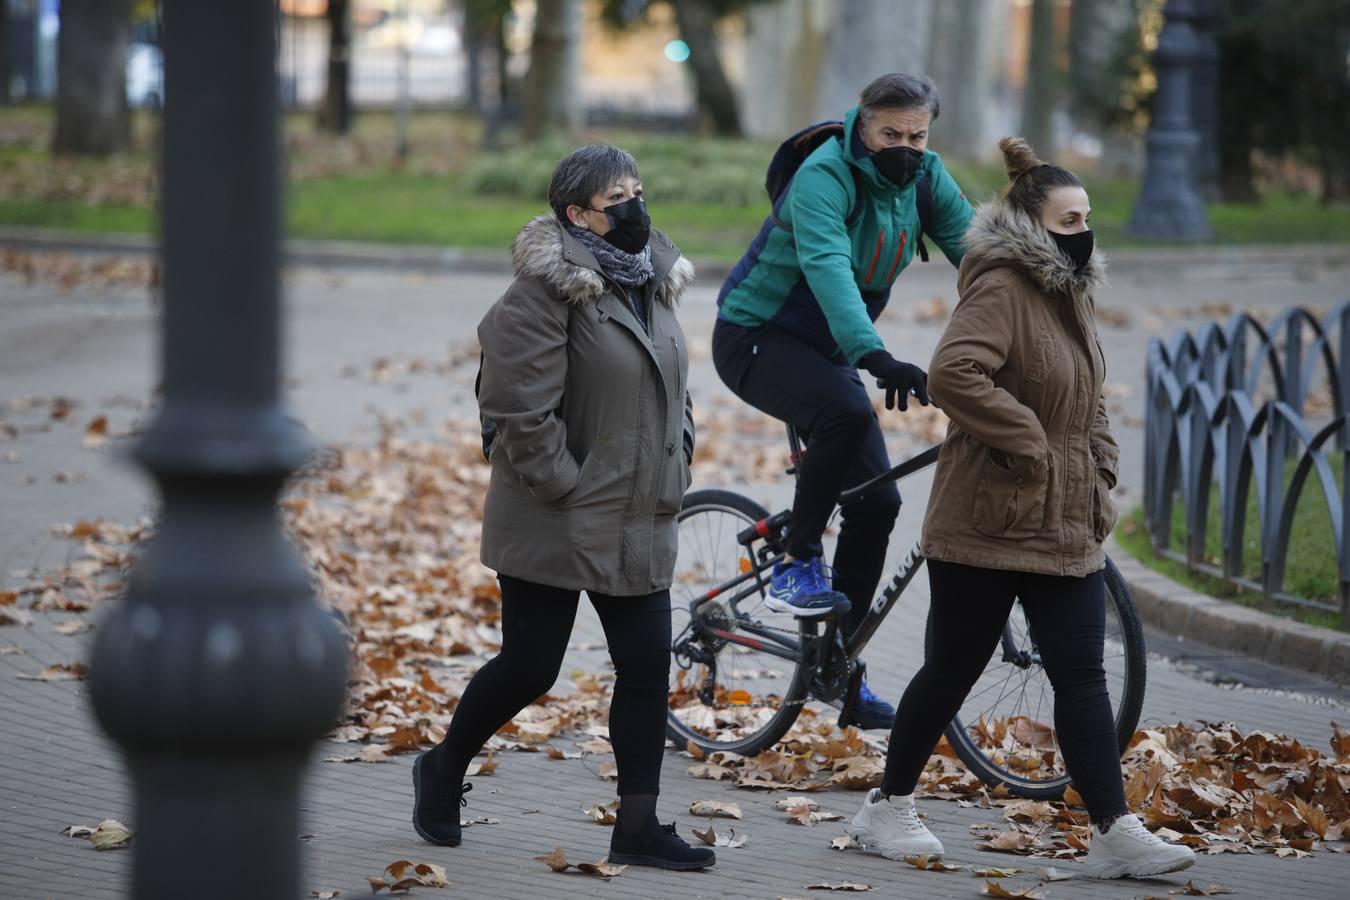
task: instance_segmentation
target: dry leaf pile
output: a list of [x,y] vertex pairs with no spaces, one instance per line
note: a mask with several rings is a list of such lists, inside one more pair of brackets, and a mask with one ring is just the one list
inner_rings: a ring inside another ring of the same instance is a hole
[[12,273],[29,283],[55,287],[68,293],[84,286],[101,289],[116,288],[157,288],[160,283],[160,269],[157,261],[152,256],[138,257],[112,255],[86,256],[62,251],[34,250],[19,248],[0,248],[0,271]]

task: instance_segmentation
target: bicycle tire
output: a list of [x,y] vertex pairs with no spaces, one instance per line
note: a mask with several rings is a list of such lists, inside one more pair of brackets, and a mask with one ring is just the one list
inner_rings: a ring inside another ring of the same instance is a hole
[[[677,715],[673,697],[668,708],[667,734],[681,749],[692,743],[708,753],[722,751],[747,756],[753,756],[773,746],[783,737],[799,717],[809,681],[809,674],[798,657],[790,677],[789,684],[776,713],[755,731],[736,740],[715,741],[690,726]],[[704,489],[686,494],[676,523],[683,523],[699,515],[711,512],[731,512],[750,524],[768,517],[768,511],[756,501],[734,492],[718,489]],[[815,636],[815,623],[799,619],[796,622],[799,636],[803,639]],[[679,585],[672,585],[672,615],[678,615],[680,603],[674,592]],[[678,644],[680,630],[673,627],[672,638]],[[672,680],[676,677],[678,666],[672,662]]]
[[[1127,668],[1124,683],[1115,713],[1119,750],[1123,753],[1134,734],[1141,715],[1147,680],[1147,658],[1142,625],[1130,591],[1116,565],[1107,557],[1104,574],[1108,601],[1114,605],[1120,626]],[[964,764],[990,789],[1002,784],[1013,794],[1021,798],[1037,800],[1060,800],[1071,781],[1067,773],[1053,779],[1039,780],[1026,778],[995,764],[977,744],[957,714],[944,732],[948,741]],[[925,654],[931,653],[931,608],[925,634]]]

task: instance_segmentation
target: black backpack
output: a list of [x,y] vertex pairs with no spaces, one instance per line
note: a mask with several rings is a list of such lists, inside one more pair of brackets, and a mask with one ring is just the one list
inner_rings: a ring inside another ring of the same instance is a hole
[[[772,204],[770,218],[776,226],[791,231],[791,226],[782,220],[779,214],[781,206],[793,177],[807,157],[829,139],[845,140],[845,125],[839,121],[826,121],[804,128],[782,142],[773,155],[766,174],[765,187]],[[920,224],[917,240],[918,253],[922,261],[929,262],[929,254],[922,235],[931,222],[933,213],[933,198],[931,186],[922,170],[916,177],[916,203]],[[845,221],[847,227],[856,222],[862,211],[863,186],[860,180],[860,173],[856,167],[849,167],[854,179],[855,201]]]

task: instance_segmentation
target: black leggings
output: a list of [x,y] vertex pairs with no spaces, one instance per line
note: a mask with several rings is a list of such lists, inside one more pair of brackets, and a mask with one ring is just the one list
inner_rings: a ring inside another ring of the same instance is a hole
[[[470,760],[494,733],[551,688],[558,675],[571,634],[580,592],[547,586],[499,574],[502,596],[502,645],[500,653],[478,670],[465,689],[444,740],[436,751],[439,774],[455,782],[462,779]],[[600,618],[617,674],[608,719],[617,768],[619,794],[658,794],[665,739],[671,639],[670,591],[664,590],[643,596],[619,597],[587,592]]]
[[[884,440],[871,400],[856,369],[828,359],[816,349],[786,333],[769,328],[749,329],[719,319],[714,329],[712,345],[714,362],[720,377],[735,394],[750,405],[799,429],[808,444],[799,468],[788,551],[795,558],[819,557],[823,552],[821,538],[840,492],[891,469]],[[850,628],[855,628],[867,612],[882,574],[889,537],[901,505],[898,489],[891,483],[841,508],[841,524],[833,562],[835,587],[851,601]]]
[[882,792],[903,795],[912,793],[935,744],[985,668],[999,641],[1015,597],[1022,603],[1054,691],[1054,723],[1064,762],[1094,822],[1103,822],[1126,813],[1117,739],[1102,662],[1105,624],[1105,585],[1101,571],[1082,578],[1015,573],[930,560],[932,645],[924,665],[909,683],[898,707],[889,746]]

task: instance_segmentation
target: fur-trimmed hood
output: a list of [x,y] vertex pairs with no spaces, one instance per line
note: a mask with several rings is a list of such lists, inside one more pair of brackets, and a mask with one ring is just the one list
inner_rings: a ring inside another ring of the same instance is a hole
[[964,292],[967,286],[985,272],[999,267],[1012,267],[1022,272],[1046,294],[1071,298],[1076,302],[1091,303],[1105,281],[1106,260],[1099,249],[1095,249],[1082,273],[1075,272],[1072,261],[1062,252],[1043,226],[1003,201],[994,201],[978,208],[965,238],[966,251],[960,278],[960,289]]
[[[531,220],[520,230],[512,244],[512,258],[516,276],[537,278],[543,281],[565,301],[576,304],[596,302],[609,287],[594,256],[582,243],[564,229],[554,215],[541,215]],[[658,284],[656,299],[673,308],[695,279],[694,267],[662,232],[652,229],[650,241],[653,267]]]

